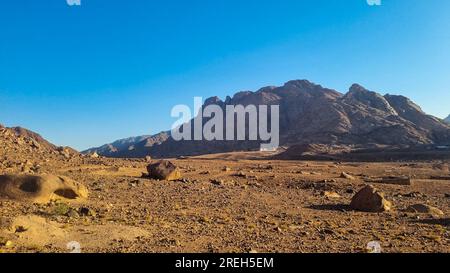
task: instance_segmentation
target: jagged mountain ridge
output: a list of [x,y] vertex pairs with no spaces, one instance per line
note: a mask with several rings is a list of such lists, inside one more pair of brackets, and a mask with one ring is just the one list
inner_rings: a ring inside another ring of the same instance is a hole
[[115,142],[98,147],[89,149],[82,152],[84,154],[89,154],[96,153],[103,156],[112,157],[124,158],[125,157],[130,157],[134,158],[139,157],[144,157],[148,155],[148,151],[152,146],[161,144],[167,140],[170,136],[170,132],[162,132],[155,135],[147,135],[127,138],[115,141]]
[[[265,87],[255,92],[247,91],[239,92],[223,101],[217,97],[210,98],[205,101],[205,105],[216,104],[223,108],[227,105],[280,105],[280,144],[284,146],[313,143],[322,144],[342,144],[347,145],[370,144],[397,145],[450,144],[450,126],[439,119],[423,112],[419,106],[406,97],[388,94],[384,96],[376,92],[368,90],[357,84],[352,85],[346,94],[312,83],[306,80],[293,80],[279,87]],[[134,144],[131,151],[120,150],[104,154],[99,150],[95,150],[101,155],[117,157],[141,157],[147,155],[158,157],[171,157],[183,155],[193,155],[258,149],[260,141],[175,141],[166,134],[166,140],[158,135],[151,137],[162,140],[147,146]]]
[[85,151],[82,152],[85,153],[92,153],[96,152],[100,154],[106,155],[107,154],[112,154],[122,150],[131,150],[135,144],[147,139],[147,138],[152,137],[149,135],[142,135],[144,136],[131,137],[118,140],[112,143],[106,144],[102,146],[94,148],[89,149]]

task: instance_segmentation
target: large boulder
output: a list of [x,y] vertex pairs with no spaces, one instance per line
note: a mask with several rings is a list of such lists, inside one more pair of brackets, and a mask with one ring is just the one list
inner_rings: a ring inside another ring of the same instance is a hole
[[151,164],[147,166],[147,170],[150,178],[162,180],[172,181],[181,179],[181,173],[179,170],[172,162],[164,160],[159,161],[159,162]]
[[83,199],[88,197],[88,191],[86,187],[76,182],[69,178],[61,176],[47,175],[0,175],[0,197],[6,197],[15,200],[24,201],[28,201],[36,203],[47,203],[53,200],[60,200],[73,201]]
[[384,195],[371,185],[368,185],[358,192],[352,199],[350,206],[352,209],[365,212],[381,212],[390,211],[392,204],[384,198]]

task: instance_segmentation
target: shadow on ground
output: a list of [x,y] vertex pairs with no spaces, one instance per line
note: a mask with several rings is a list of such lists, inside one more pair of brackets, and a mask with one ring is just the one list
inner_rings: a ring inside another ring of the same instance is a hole
[[308,207],[308,208],[316,210],[321,210],[336,211],[340,211],[342,212],[347,211],[351,211],[351,209],[349,205],[343,204],[326,204],[322,205],[313,205]]

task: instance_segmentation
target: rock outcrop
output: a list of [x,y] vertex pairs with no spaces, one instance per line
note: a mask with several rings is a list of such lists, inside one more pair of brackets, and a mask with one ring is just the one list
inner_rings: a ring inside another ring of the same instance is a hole
[[37,176],[39,175],[0,175],[0,197],[6,197],[14,200],[23,201],[28,201],[36,203],[47,203],[53,200],[80,200],[88,197],[88,191],[86,187],[76,182],[69,178],[61,176],[47,175]]

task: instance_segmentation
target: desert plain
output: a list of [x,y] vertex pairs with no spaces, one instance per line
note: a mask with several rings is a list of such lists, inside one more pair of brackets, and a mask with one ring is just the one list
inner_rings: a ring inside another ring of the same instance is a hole
[[[87,198],[56,198],[49,202],[37,203],[26,200],[16,200],[4,196],[0,198],[0,252],[65,252],[136,253],[182,253],[186,252],[215,253],[316,253],[367,252],[368,242],[379,242],[383,252],[450,252],[450,196],[449,165],[446,161],[376,162],[355,162],[275,160],[269,155],[256,152],[236,153],[169,159],[179,170],[182,178],[172,181],[158,180],[147,177],[147,165],[158,160],[140,159],[116,159],[79,155],[61,157],[55,154],[52,160],[42,158],[40,161],[0,165],[0,173],[32,173],[36,175],[49,174],[68,178],[84,186],[90,192]],[[390,208],[382,212],[366,212],[353,209],[350,205],[354,195],[368,184],[373,185],[390,204]],[[411,183],[398,185],[376,180],[381,177],[408,177]],[[415,205],[426,207],[425,211],[410,209]]]

